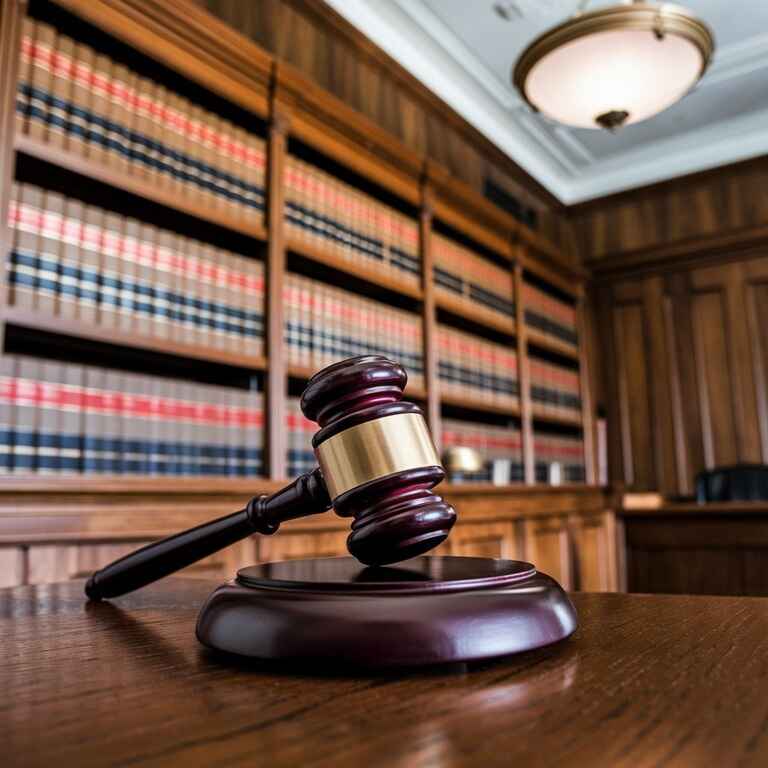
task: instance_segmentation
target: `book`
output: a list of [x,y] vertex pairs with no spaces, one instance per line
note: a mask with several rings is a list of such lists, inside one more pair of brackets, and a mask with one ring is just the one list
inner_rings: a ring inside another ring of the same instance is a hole
[[34,34],[30,55],[31,59],[28,110],[28,119],[25,125],[25,132],[32,138],[43,141],[48,137],[50,116],[52,75],[52,63],[56,37],[56,32],[52,26],[39,22],[33,22],[29,29]]

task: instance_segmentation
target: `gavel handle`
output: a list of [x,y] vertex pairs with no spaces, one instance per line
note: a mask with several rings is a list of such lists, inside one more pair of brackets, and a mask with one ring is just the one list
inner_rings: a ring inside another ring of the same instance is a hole
[[135,590],[200,560],[254,533],[269,535],[276,532],[281,522],[326,511],[332,505],[320,470],[316,468],[312,472],[302,475],[289,485],[272,495],[254,497],[244,509],[150,544],[117,560],[92,574],[85,587],[86,596],[92,600],[119,596]]

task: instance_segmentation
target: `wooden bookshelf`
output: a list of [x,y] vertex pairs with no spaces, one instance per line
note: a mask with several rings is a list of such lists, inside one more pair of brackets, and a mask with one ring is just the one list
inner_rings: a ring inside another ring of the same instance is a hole
[[24,328],[69,336],[74,338],[105,343],[227,365],[261,372],[267,368],[267,362],[265,356],[253,356],[201,345],[193,345],[167,339],[145,336],[117,329],[105,329],[76,320],[48,315],[38,312],[21,309],[6,305],[0,316],[5,324],[10,324]]
[[569,414],[551,414],[543,411],[534,404],[532,411],[532,418],[536,421],[554,424],[581,428],[583,423],[583,417],[581,413]]
[[534,328],[528,327],[527,332],[527,343],[532,345],[578,362],[580,358],[580,352],[578,347],[567,343]]
[[212,223],[243,235],[265,242],[268,238],[266,228],[243,217],[235,217],[175,194],[142,179],[130,176],[91,160],[51,146],[27,136],[14,136],[14,144],[16,151],[46,162],[71,172],[133,194],[145,200],[165,206],[201,220]]
[[362,280],[374,286],[385,289],[391,292],[420,300],[423,296],[423,290],[414,284],[378,270],[369,268],[351,261],[331,252],[293,238],[286,238],[286,249],[320,264]]
[[452,297],[442,293],[436,293],[435,302],[437,307],[457,316],[492,330],[500,332],[511,336],[515,335],[516,329],[515,320],[504,318],[501,314],[472,303],[458,296]]
[[[143,494],[151,505],[153,497],[167,504],[172,497],[191,494],[203,500],[223,495],[246,495],[279,487],[286,477],[285,416],[289,378],[305,380],[316,371],[288,364],[284,332],[283,288],[289,254],[352,277],[412,307],[422,320],[425,387],[407,389],[407,395],[422,402],[437,443],[440,438],[441,405],[460,408],[465,412],[520,419],[526,483],[534,484],[533,421],[582,426],[586,420],[543,416],[531,401],[527,360],[528,343],[581,362],[584,353],[524,325],[523,268],[573,297],[581,296],[584,274],[558,263],[558,248],[464,185],[453,184],[448,174],[324,92],[286,64],[275,61],[249,40],[223,25],[191,0],[54,0],[56,4],[201,87],[216,92],[267,125],[266,217],[264,223],[216,210],[210,206],[32,138],[14,134],[14,87],[4,89],[0,98],[0,174],[0,241],[3,251],[0,291],[0,338],[8,325],[124,347],[265,372],[265,428],[266,478],[0,476],[0,494],[53,495],[58,491],[89,496],[94,505],[108,505],[107,495]],[[265,355],[259,357],[101,328],[6,305],[6,254],[9,248],[8,194],[14,175],[14,155],[25,155],[78,177],[84,177],[132,195],[149,206],[161,206],[250,239],[254,249],[245,256],[261,255],[265,264]],[[293,137],[415,209],[420,233],[421,286],[285,235],[285,175],[289,143]],[[456,397],[441,393],[436,338],[438,309],[497,334],[507,335],[518,356],[520,406],[499,406],[471,397]],[[431,237],[435,217],[499,256],[514,274],[515,319],[437,292],[432,279]],[[18,30],[23,3],[3,3],[3,20],[16,30],[15,38],[0,45],[0,80],[15,82],[19,47]],[[590,385],[581,365],[581,387],[584,392]]]
[[471,396],[458,396],[446,394],[441,394],[440,398],[440,402],[445,405],[459,407],[464,409],[512,417],[518,417],[522,414],[519,406],[511,405],[501,405],[487,402]]

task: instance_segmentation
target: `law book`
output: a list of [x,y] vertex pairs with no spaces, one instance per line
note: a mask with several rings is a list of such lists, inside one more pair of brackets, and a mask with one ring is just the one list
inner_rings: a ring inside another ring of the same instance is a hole
[[80,249],[81,230],[84,213],[84,206],[82,202],[73,198],[66,198],[64,204],[59,259],[59,270],[60,268],[57,314],[63,318],[76,319],[79,313]]
[[53,51],[55,46],[56,32],[52,26],[39,22],[33,22],[30,31],[34,33],[31,51],[30,84],[28,108],[28,119],[25,126],[25,132],[32,138],[45,141],[48,136],[51,104],[52,68]]
[[42,213],[40,220],[40,236],[38,242],[38,255],[36,287],[36,309],[44,314],[57,315],[59,302],[61,270],[60,262],[62,247],[63,217],[66,199],[60,194],[46,190],[43,194]]
[[169,305],[169,338],[174,341],[184,343],[186,330],[186,318],[183,289],[183,269],[181,265],[184,249],[184,238],[176,233],[168,233],[168,278],[167,289]]
[[101,209],[91,205],[86,205],[80,229],[80,239],[78,251],[79,270],[78,277],[78,302],[77,306],[78,318],[81,322],[96,325],[99,321],[99,307],[101,300],[101,254],[103,233],[102,228],[104,213]]
[[31,103],[30,99],[32,56],[35,32],[35,23],[29,16],[23,16],[20,38],[20,47],[14,119],[14,134],[19,136],[25,133],[27,123],[30,118],[30,109]]
[[156,109],[155,114],[156,126],[156,153],[157,185],[167,190],[178,189],[180,183],[177,177],[177,159],[175,154],[174,133],[173,127],[175,111],[173,107],[175,97],[173,93],[163,86],[158,84],[156,94]]
[[263,201],[262,197],[256,189],[255,180],[256,175],[252,166],[253,160],[253,148],[255,138],[247,131],[237,126],[232,126],[233,133],[230,151],[234,154],[235,164],[231,169],[230,196],[229,201],[233,214],[243,219],[256,222],[261,221],[262,214],[260,208]]
[[179,110],[180,128],[183,140],[178,149],[185,159],[182,165],[183,172],[194,179],[194,186],[190,188],[200,203],[213,208],[219,208],[218,179],[211,161],[209,148],[204,145],[204,127],[207,116],[206,112],[199,106],[183,99],[179,99]]
[[72,67],[75,43],[72,38],[57,33],[51,58],[51,89],[49,106],[48,129],[46,140],[51,146],[63,149],[68,149],[70,132],[69,119],[69,106],[71,102],[72,84]]
[[93,49],[81,42],[75,40],[71,55],[70,77],[71,83],[69,98],[67,121],[68,121],[67,146],[69,151],[80,156],[87,156],[86,146],[89,134],[89,116],[91,112],[92,90],[92,71],[95,54]]
[[108,57],[95,52],[89,81],[90,95],[88,121],[88,131],[86,147],[86,156],[97,163],[107,164],[110,151],[109,98],[108,92],[111,67],[111,63]]
[[233,204],[248,220],[260,223],[263,219],[263,198],[259,188],[258,174],[257,167],[259,138],[246,130],[238,129],[238,151],[242,160],[234,170],[232,190],[233,194]]
[[185,344],[197,344],[198,336],[197,331],[199,319],[196,304],[199,294],[196,259],[194,257],[194,241],[181,235],[177,239],[177,248],[175,256],[175,270],[174,291],[177,301],[179,340]]
[[119,318],[122,302],[122,231],[124,218],[119,214],[109,211],[105,211],[103,217],[101,236],[100,296],[99,315],[99,325],[105,329],[114,329],[119,327]]
[[169,100],[171,122],[171,147],[174,153],[173,163],[174,171],[174,183],[171,188],[182,194],[193,197],[197,200],[205,199],[205,193],[207,181],[207,174],[200,165],[189,161],[191,146],[187,123],[191,105],[186,99],[177,94],[172,93]]
[[151,119],[146,124],[148,133],[142,146],[134,148],[140,151],[147,178],[158,186],[167,187],[168,160],[164,152],[163,143],[165,123],[166,89],[160,83],[149,81],[149,89],[145,95],[145,102]]
[[228,251],[222,251],[227,271],[228,319],[230,326],[230,349],[235,352],[246,353],[244,323],[245,303],[244,276],[243,272],[244,266],[240,263],[245,260]]
[[120,167],[132,175],[137,175],[138,170],[132,154],[135,130],[138,122],[137,113],[137,95],[138,75],[126,67],[116,68],[113,86],[117,91],[116,96],[118,108],[118,121],[121,129],[122,147]]
[[38,468],[38,447],[40,427],[39,387],[38,383],[40,376],[40,362],[34,358],[19,355],[17,361],[15,393],[16,397],[15,432],[13,464],[13,473],[18,474],[34,474]]
[[12,185],[8,224],[12,231],[12,244],[9,259],[9,281],[7,299],[9,305],[28,310],[33,307],[35,298],[34,291],[36,278],[38,227],[36,220],[39,215],[38,211],[41,202],[42,192],[35,187],[14,181]]
[[174,298],[172,293],[173,281],[172,271],[174,235],[168,230],[156,230],[156,245],[155,298],[155,319],[156,335],[161,338],[170,339],[174,336],[172,326],[175,319],[175,311]]
[[43,360],[38,363],[39,367],[39,379],[36,383],[39,395],[38,403],[38,412],[37,461],[36,472],[43,475],[58,474],[61,470],[62,405],[60,396],[63,379],[63,364],[48,360]]
[[15,383],[15,357],[3,354],[0,358],[0,474],[10,474],[13,469],[14,432],[16,427],[15,413],[16,409],[14,398],[16,388]]

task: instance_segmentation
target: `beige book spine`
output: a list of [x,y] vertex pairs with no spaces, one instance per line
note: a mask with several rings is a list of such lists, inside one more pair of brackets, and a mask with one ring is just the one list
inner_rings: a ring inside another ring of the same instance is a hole
[[103,220],[102,243],[101,253],[102,257],[101,266],[101,294],[99,318],[99,325],[106,329],[116,329],[119,325],[119,314],[122,298],[120,289],[123,263],[122,254],[122,240],[124,220],[121,215],[111,212],[106,212]]
[[101,300],[101,292],[99,286],[102,270],[101,263],[102,259],[103,219],[104,215],[103,211],[93,206],[86,206],[85,211],[84,223],[81,233],[80,251],[81,269],[87,274],[88,278],[81,282],[80,320],[87,323],[99,323],[99,304]]
[[188,295],[186,284],[186,272],[184,261],[188,251],[187,238],[177,234],[174,238],[174,246],[172,268],[172,286],[171,291],[173,298],[174,327],[175,331],[174,339],[181,343],[187,344],[191,343],[191,336],[190,325],[193,320],[189,316],[189,309],[186,299]]
[[38,243],[40,232],[40,220],[42,216],[42,190],[29,184],[14,183],[13,194],[13,201],[9,209],[13,227],[13,259],[11,275],[12,279],[9,286],[8,303],[20,309],[32,309],[35,304],[35,285],[37,277]]
[[149,132],[148,139],[149,146],[144,147],[145,160],[144,165],[147,178],[162,187],[167,187],[171,180],[166,166],[170,161],[161,150],[164,142],[165,126],[164,115],[167,101],[165,88],[158,83],[148,81],[150,90],[146,94],[146,104],[150,117],[147,125]]
[[43,23],[35,22],[33,44],[31,54],[30,83],[32,91],[30,102],[29,118],[26,125],[26,133],[31,137],[43,141],[47,139],[50,116],[49,104],[48,100],[51,92],[52,78],[51,64],[55,47],[56,33],[52,27]]
[[139,318],[142,313],[141,306],[146,302],[140,291],[141,268],[139,248],[141,225],[139,221],[133,218],[125,218],[120,252],[121,260],[121,297],[118,324],[120,330],[126,333],[139,333]]
[[151,225],[141,222],[137,233],[136,256],[136,281],[138,289],[136,299],[139,304],[135,317],[135,326],[137,334],[141,336],[156,336],[155,278],[155,228]]
[[185,118],[188,110],[188,102],[177,94],[170,92],[168,115],[170,123],[167,135],[168,142],[173,154],[172,162],[173,172],[171,187],[173,191],[188,197],[200,199],[200,188],[192,181],[198,173],[184,163],[184,155],[186,147],[186,135],[184,129]]
[[171,232],[164,230],[157,230],[156,268],[155,281],[156,293],[157,329],[159,337],[169,339],[173,337],[174,313],[173,295],[172,297],[173,281],[172,267],[174,248],[174,236]]
[[0,397],[0,474],[5,475],[11,473],[13,468],[13,450],[16,406],[11,395],[14,390],[15,360],[13,356],[3,354],[0,358],[0,389],[3,393]]
[[38,454],[40,423],[40,409],[37,403],[38,382],[40,377],[40,361],[34,358],[22,356],[17,358],[17,372],[16,391],[18,396],[16,411],[16,432],[14,450],[14,474],[35,474],[38,469]]
[[89,126],[89,140],[87,146],[87,157],[97,163],[108,164],[109,146],[111,136],[106,123],[110,117],[109,87],[112,63],[105,55],[97,53],[94,57],[91,81],[90,85],[91,89]]
[[157,153],[158,163],[157,169],[158,179],[158,185],[167,190],[180,188],[177,178],[173,124],[176,112],[173,108],[175,95],[162,85],[157,85],[155,120],[155,127],[158,133],[156,139],[160,148]]
[[55,49],[51,58],[51,100],[49,113],[47,141],[50,145],[63,149],[69,149],[69,106],[71,102],[72,88],[72,69],[74,50],[74,40],[64,35],[57,35],[55,43]]
[[27,132],[27,123],[29,119],[29,114],[32,104],[29,91],[32,83],[31,71],[32,67],[32,56],[35,33],[35,22],[27,15],[22,20],[22,26],[20,38],[19,67],[18,71],[15,112],[15,135],[19,136]]
[[152,175],[149,163],[153,152],[144,141],[151,142],[153,134],[152,109],[152,94],[154,86],[152,82],[146,78],[137,75],[133,85],[135,108],[132,124],[132,139],[130,143],[131,153],[131,173],[138,177],[146,179]]
[[70,99],[72,107],[70,111],[70,130],[68,140],[68,149],[74,154],[84,156],[88,154],[87,145],[90,140],[90,124],[89,117],[92,107],[92,77],[95,54],[91,47],[76,41],[72,54],[73,58],[71,70],[72,84]]
[[114,168],[132,174],[132,165],[130,161],[130,128],[134,113],[133,105],[131,103],[131,82],[135,80],[133,73],[126,67],[120,64],[116,64],[113,68],[109,94],[111,118],[116,128],[112,133],[115,144],[113,151],[110,156],[110,163]]
[[80,265],[80,240],[84,206],[79,200],[68,198],[65,202],[61,233],[60,270],[58,314],[63,318],[74,319],[78,317]]
[[63,196],[57,193],[46,191],[43,197],[40,237],[38,243],[38,259],[36,301],[35,308],[42,313],[49,315],[58,315],[58,297],[60,288],[59,281],[60,277],[61,237],[65,202]]

